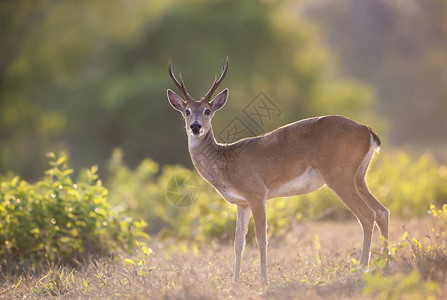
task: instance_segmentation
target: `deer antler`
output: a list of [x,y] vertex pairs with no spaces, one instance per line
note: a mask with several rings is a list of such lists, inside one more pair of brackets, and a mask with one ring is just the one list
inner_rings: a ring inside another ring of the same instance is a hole
[[187,101],[191,101],[195,100],[191,97],[187,91],[182,78],[181,73],[179,74],[180,82],[180,84],[173,73],[171,61],[169,58],[168,66],[169,74],[172,79]]
[[205,96],[204,96],[203,100],[209,102],[211,101],[212,94],[213,94],[224,78],[227,72],[228,68],[229,59],[227,55],[226,61],[226,65],[225,66],[223,60],[221,61],[222,65],[222,73],[219,79],[217,81],[217,74],[215,74],[215,78],[212,86]]

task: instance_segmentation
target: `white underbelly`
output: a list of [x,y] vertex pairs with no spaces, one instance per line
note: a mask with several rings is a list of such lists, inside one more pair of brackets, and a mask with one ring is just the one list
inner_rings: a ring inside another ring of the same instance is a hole
[[300,195],[312,192],[320,188],[324,185],[324,181],[319,173],[318,169],[312,167],[308,167],[302,174],[279,187],[274,189],[269,190],[267,194],[267,199],[278,197],[289,197],[293,196]]
[[[322,187],[325,183],[320,174],[318,169],[312,167],[308,167],[302,174],[279,187],[275,189],[268,190],[266,197],[268,199],[279,197],[290,197],[304,194],[312,192]],[[233,189],[229,188],[223,188],[219,190],[216,189],[226,201],[232,204],[241,205],[248,205],[248,200],[243,196],[237,192]]]
[[226,190],[223,192],[219,192],[226,201],[232,204],[241,205],[248,205],[248,202],[246,198],[239,194],[231,190]]

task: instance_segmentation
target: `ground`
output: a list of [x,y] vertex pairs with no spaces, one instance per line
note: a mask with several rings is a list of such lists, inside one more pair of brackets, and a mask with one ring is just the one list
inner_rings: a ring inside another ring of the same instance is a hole
[[[272,238],[269,243],[268,260],[269,283],[266,287],[259,280],[259,268],[258,253],[254,241],[247,244],[243,260],[241,279],[237,284],[232,283],[233,249],[231,242],[215,242],[198,247],[166,241],[162,243],[154,241],[150,246],[154,252],[146,257],[142,254],[123,254],[113,259],[94,260],[79,269],[48,267],[42,273],[23,277],[4,276],[0,289],[0,298],[40,299],[51,297],[77,299],[107,298],[154,299],[215,299],[228,298],[255,299],[259,298],[272,299],[361,299],[392,298],[393,294],[376,292],[365,293],[364,272],[357,269],[353,259],[357,261],[360,255],[361,233],[360,225],[354,220],[341,221],[308,222],[296,225],[284,237]],[[413,220],[391,222],[391,240],[400,241],[405,231],[409,232],[411,237],[423,240],[433,226],[431,219]],[[401,254],[401,258],[391,261],[389,268],[378,271],[387,276],[398,272],[411,273],[412,256],[410,247],[406,247]],[[443,291],[447,291],[446,277],[442,275],[438,280],[437,297],[441,297]],[[408,296],[398,296],[397,299],[417,299],[426,293],[418,288],[415,293]],[[377,229],[374,236],[373,249],[379,250],[381,243]],[[373,253],[371,259],[377,258],[377,254]]]

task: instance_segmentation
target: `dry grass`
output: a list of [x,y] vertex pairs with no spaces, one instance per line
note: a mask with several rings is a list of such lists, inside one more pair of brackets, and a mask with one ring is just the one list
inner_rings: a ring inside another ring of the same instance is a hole
[[[359,258],[361,235],[360,227],[354,220],[345,222],[314,222],[298,225],[285,236],[270,240],[268,259],[269,285],[265,286],[259,283],[259,266],[257,249],[254,242],[247,245],[243,260],[241,282],[237,284],[232,283],[232,268],[233,252],[231,244],[212,243],[199,249],[167,242],[150,245],[154,251],[141,266],[124,262],[125,256],[108,259],[94,260],[76,270],[54,267],[23,277],[4,276],[0,288],[0,298],[41,299],[50,297],[75,299],[116,298],[155,299],[159,298],[192,299],[232,298],[255,299],[259,298],[298,299],[357,299],[394,298],[393,293],[372,292],[364,295],[365,278],[363,272],[356,270],[351,258]],[[409,245],[395,256],[387,269],[377,271],[387,279],[401,281],[395,274],[409,274],[413,268],[420,270],[422,285],[428,279],[437,280],[440,290],[437,295],[447,292],[446,274],[447,268],[446,251],[439,249],[427,255],[418,249],[412,249]],[[406,223],[406,229],[412,237],[422,240],[432,226],[429,220],[413,220]],[[421,284],[413,291],[408,290],[408,294],[398,295],[396,299],[415,299],[426,296]],[[398,241],[402,235],[404,222],[392,222],[391,238]],[[376,231],[374,243],[376,249],[381,245]],[[395,282],[387,281],[392,286]],[[141,253],[134,256],[140,258]],[[378,255],[372,254],[373,259]]]

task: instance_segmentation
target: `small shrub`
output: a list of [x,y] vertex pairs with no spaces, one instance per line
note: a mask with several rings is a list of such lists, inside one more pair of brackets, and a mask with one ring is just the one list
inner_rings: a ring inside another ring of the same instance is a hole
[[65,156],[59,157],[49,153],[51,169],[47,170],[43,179],[33,184],[28,183],[17,176],[1,183],[0,194],[0,247],[0,260],[2,267],[11,270],[24,268],[30,263],[36,263],[49,262],[75,264],[84,257],[91,254],[98,255],[108,254],[119,249],[129,250],[135,246],[137,237],[146,236],[141,230],[145,224],[133,221],[129,218],[122,220],[113,211],[107,202],[107,191],[98,178],[96,165],[86,172],[87,176],[86,180],[74,183],[70,176],[72,170],[67,168]]
[[444,203],[441,209],[436,208],[436,206],[432,204],[430,206],[429,214],[430,214],[436,219],[442,220],[445,226],[446,224],[447,226],[447,204]]
[[434,221],[433,226],[426,236],[429,240],[427,244],[419,241],[414,238],[409,241],[412,248],[412,255],[414,259],[414,262],[420,273],[424,279],[434,280],[440,282],[447,280],[447,242],[446,238],[447,226],[447,204],[444,204],[441,209],[436,208],[434,204],[430,206],[429,214],[432,215]]
[[387,276],[385,276],[378,272],[366,273],[362,276],[365,283],[363,290],[363,295],[375,295],[379,299],[383,300],[388,299],[436,299],[436,296],[439,290],[438,284],[432,281],[423,281],[418,271],[414,270],[409,274],[403,273],[399,273]]
[[[447,275],[447,248],[446,241],[447,213],[447,204],[444,204],[440,210],[434,205],[430,205],[429,214],[433,217],[434,225],[426,235],[427,239],[419,240],[413,237],[411,239],[406,231],[402,237],[402,242],[390,242],[390,251],[387,253],[377,253],[376,257],[371,264],[372,269],[365,270],[362,279],[364,285],[363,290],[363,295],[373,295],[380,299],[435,299],[440,290],[439,285],[445,282]],[[407,250],[406,254],[400,255],[402,249]]]
[[440,204],[447,202],[447,166],[436,163],[432,156],[425,154],[418,157],[413,157],[406,153],[401,151],[396,151],[383,155],[381,152],[376,158],[370,172],[371,176],[367,178],[372,191],[381,202],[390,209],[391,213],[397,214],[404,217],[421,216],[426,215],[427,208],[431,203]]

